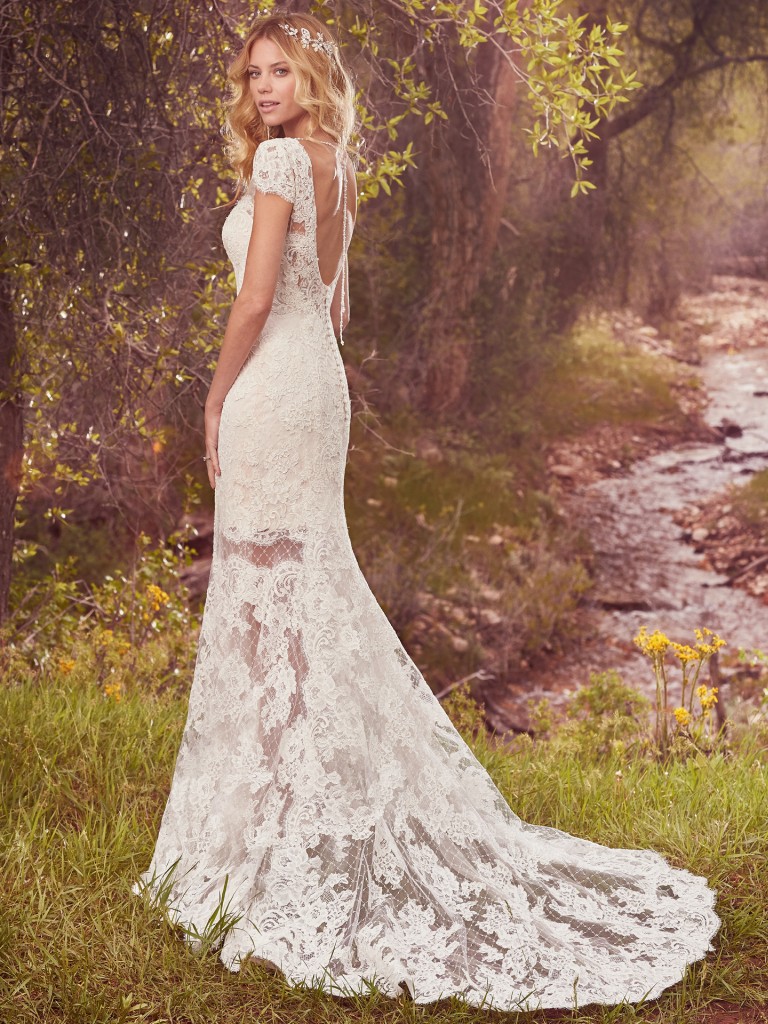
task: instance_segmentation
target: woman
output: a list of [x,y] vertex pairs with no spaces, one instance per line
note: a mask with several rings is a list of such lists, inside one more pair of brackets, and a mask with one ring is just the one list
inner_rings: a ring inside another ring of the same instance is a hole
[[560,1007],[656,997],[708,951],[720,923],[706,879],[672,867],[655,851],[610,849],[551,828],[526,824],[512,811],[448,719],[377,604],[354,559],[345,520],[342,490],[351,410],[338,344],[348,315],[346,251],[354,224],[356,179],[345,150],[354,121],[353,89],[327,27],[308,15],[276,15],[259,20],[229,72],[235,90],[230,112],[235,167],[249,183],[223,228],[224,240],[239,288],[206,404],[206,463],[216,498],[213,562],[187,719],[152,862],[133,890],[161,894],[192,944],[218,909],[220,960],[234,972],[248,955],[277,966],[291,982],[316,982],[337,995],[366,991],[366,978],[390,995],[404,994],[420,1003],[455,994],[502,1010]]

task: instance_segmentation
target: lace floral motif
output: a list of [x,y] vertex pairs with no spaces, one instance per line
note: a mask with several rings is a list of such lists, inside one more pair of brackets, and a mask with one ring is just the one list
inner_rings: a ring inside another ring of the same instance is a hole
[[670,865],[655,851],[607,848],[552,828],[525,823],[514,813],[444,713],[368,588],[351,548],[344,514],[343,489],[350,411],[346,377],[330,319],[330,290],[319,277],[311,161],[298,140],[278,139],[258,147],[250,188],[225,223],[224,237],[240,288],[251,227],[254,188],[274,192],[294,203],[274,303],[263,332],[225,400],[218,443],[222,474],[217,483],[213,563],[186,723],[151,863],[131,889],[156,896],[168,882],[168,915],[188,931],[203,929],[221,901],[238,919],[220,942],[219,957],[234,972],[248,954],[271,960],[293,981],[319,981],[329,993],[365,992],[367,978],[393,996],[406,984],[419,1004],[457,993],[473,1004],[504,1009],[531,1009],[651,999],[682,978],[687,964],[704,957],[720,924],[706,879]]

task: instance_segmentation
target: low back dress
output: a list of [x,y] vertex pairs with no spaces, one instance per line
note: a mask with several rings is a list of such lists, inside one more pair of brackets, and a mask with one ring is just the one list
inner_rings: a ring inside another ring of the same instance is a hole
[[250,954],[276,964],[291,983],[312,982],[337,995],[365,993],[371,981],[388,996],[407,993],[419,1004],[456,994],[474,1005],[510,1010],[609,1004],[656,997],[708,951],[720,923],[706,879],[669,863],[654,850],[609,848],[550,827],[527,824],[516,815],[452,724],[373,596],[352,552],[342,498],[351,416],[345,371],[331,318],[331,301],[347,261],[343,252],[333,282],[323,282],[318,259],[312,141],[285,137],[259,144],[248,188],[226,220],[222,235],[240,290],[252,224],[254,190],[281,196],[293,204],[274,299],[267,321],[224,402],[220,426],[213,559],[186,722],[151,863],[132,889],[159,898],[192,947],[212,917],[223,926],[214,947],[231,972]]

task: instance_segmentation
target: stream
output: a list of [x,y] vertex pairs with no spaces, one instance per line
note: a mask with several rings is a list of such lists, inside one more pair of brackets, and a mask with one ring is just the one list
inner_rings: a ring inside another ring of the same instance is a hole
[[[626,477],[605,479],[589,487],[584,496],[590,507],[588,528],[594,550],[597,576],[594,598],[601,610],[597,617],[597,630],[606,645],[623,652],[641,625],[660,629],[681,642],[693,641],[693,628],[707,626],[728,640],[729,647],[760,648],[768,643],[768,606],[756,597],[728,585],[728,578],[702,566],[702,558],[673,519],[674,512],[702,502],[729,485],[743,483],[752,473],[768,467],[768,348],[756,348],[734,353],[715,351],[706,353],[700,372],[710,399],[705,419],[713,427],[725,420],[739,425],[743,432],[739,437],[725,437],[722,443],[680,446],[637,463]],[[636,683],[637,668],[648,675],[640,656],[622,659],[622,672],[628,682]]]
[[[608,477],[577,491],[568,503],[569,513],[586,533],[594,553],[595,585],[591,593],[593,635],[585,638],[579,653],[549,662],[515,684],[507,695],[493,694],[490,722],[520,728],[521,709],[528,698],[549,698],[555,706],[589,678],[589,672],[616,668],[625,683],[652,696],[653,684],[649,663],[632,642],[640,626],[658,629],[681,643],[694,642],[694,627],[715,629],[728,643],[727,652],[739,648],[768,650],[768,603],[728,584],[728,578],[705,567],[702,555],[672,516],[681,509],[701,504],[730,485],[743,483],[756,471],[768,468],[768,283],[748,282],[742,287],[729,283],[696,301],[714,323],[701,341],[702,364],[695,369],[707,392],[706,422],[713,428],[728,422],[734,435],[712,443],[683,444],[637,462],[626,475]],[[724,301],[723,290],[730,286],[733,302]]]

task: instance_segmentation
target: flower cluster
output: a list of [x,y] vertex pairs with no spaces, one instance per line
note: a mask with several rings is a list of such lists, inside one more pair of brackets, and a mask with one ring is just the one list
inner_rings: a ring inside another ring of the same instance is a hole
[[706,628],[693,630],[698,643],[693,646],[672,641],[664,633],[657,629],[649,635],[647,627],[642,626],[635,637],[633,642],[639,647],[641,651],[652,659],[664,656],[669,649],[684,664],[690,661],[703,661],[710,657],[719,649],[727,643],[711,630]]
[[147,592],[152,604],[152,610],[157,611],[169,602],[170,598],[168,594],[157,585],[150,583],[147,587]]
[[648,635],[647,627],[642,626],[634,639],[634,643],[646,654],[650,656],[665,654],[671,643],[668,637],[657,629],[652,634]]
[[105,628],[95,632],[93,636],[94,643],[103,649],[107,653],[118,657],[122,654],[127,653],[131,646],[130,642],[124,638],[116,638],[113,629],[109,628]]
[[112,698],[117,702],[121,701],[122,693],[121,685],[118,681],[114,683],[106,683],[103,688],[103,693],[106,698]]
[[[656,684],[656,739],[662,754],[667,752],[669,741],[667,722],[671,712],[678,727],[696,747],[697,742],[713,743],[711,710],[717,702],[718,688],[698,685],[699,675],[706,664],[727,643],[709,628],[698,628],[694,630],[695,644],[686,644],[673,641],[658,629],[651,633],[643,625],[634,638],[634,643],[652,663]],[[670,688],[667,661],[668,654],[679,662],[682,677],[681,681],[679,706],[672,709],[668,702]],[[699,697],[700,710],[694,711],[693,701],[695,696]]]
[[671,642],[670,647],[676,657],[684,664],[690,661],[700,660],[700,652],[688,645],[680,644],[675,642]]
[[709,689],[704,685],[697,686],[696,692],[703,710],[708,713],[718,700],[717,696],[718,687],[713,687]]
[[682,727],[689,725],[692,719],[692,715],[687,708],[680,706],[674,710],[674,715],[678,724]]
[[703,629],[695,629],[694,632],[697,640],[696,649],[703,656],[710,656],[722,647],[727,643],[711,630],[705,628]]

